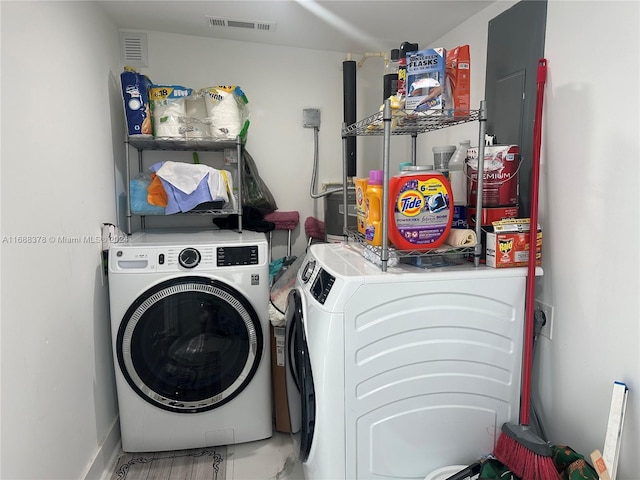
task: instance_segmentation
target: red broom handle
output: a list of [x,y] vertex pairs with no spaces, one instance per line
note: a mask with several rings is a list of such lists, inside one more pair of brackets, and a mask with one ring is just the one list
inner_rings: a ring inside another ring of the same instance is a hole
[[521,394],[520,424],[529,425],[530,417],[531,383],[533,348],[535,300],[535,292],[537,241],[539,177],[542,128],[541,128],[544,91],[547,70],[545,59],[540,59],[538,63],[537,76],[537,92],[534,125],[533,152],[531,178],[531,197],[528,268],[527,272],[525,325],[523,359],[523,374]]

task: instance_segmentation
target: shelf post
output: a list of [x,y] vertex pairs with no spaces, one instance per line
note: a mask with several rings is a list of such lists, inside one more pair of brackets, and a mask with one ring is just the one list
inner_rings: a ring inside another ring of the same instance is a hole
[[[141,150],[138,150],[138,172],[142,172],[143,170],[143,150],[139,149]],[[140,227],[143,232],[146,228],[146,217],[145,215],[141,215],[139,216],[140,220]],[[128,197],[128,201],[130,204],[130,200]]]
[[485,139],[487,114],[486,113],[486,101],[482,100],[480,104],[479,120],[478,162],[477,173],[476,217],[476,226],[475,226],[477,241],[474,251],[474,266],[478,267],[480,263],[480,259],[483,246],[481,234],[482,232],[482,216],[483,194],[484,161]]
[[[342,139],[343,167],[343,231],[344,242],[348,242],[348,144],[347,137],[343,133]],[[344,131],[347,125],[345,121],[342,127],[344,133]]]
[[389,98],[384,101],[383,119],[384,125],[383,158],[383,187],[382,216],[381,222],[382,226],[382,242],[381,255],[382,271],[386,273],[389,255],[388,234],[388,213],[389,207],[388,203],[389,191],[388,187],[389,179],[389,165],[391,126],[391,111]]
[[[242,184],[244,172],[243,163],[243,153],[241,137],[237,135],[236,140],[237,162],[237,173],[236,177],[237,179],[238,203],[237,207],[238,213],[238,232],[242,234],[243,228],[243,222],[242,224],[243,216],[243,201],[242,192],[243,184]],[[231,191],[229,195],[233,195],[233,191]]]
[[411,161],[413,166],[417,166],[417,132],[413,132],[411,135]]
[[128,138],[125,137],[125,161],[126,165],[125,180],[126,204],[126,210],[127,234],[130,235],[132,234],[132,217],[130,197],[131,194],[130,189],[130,182],[131,178],[130,167],[130,153],[129,149],[130,147],[129,143]]

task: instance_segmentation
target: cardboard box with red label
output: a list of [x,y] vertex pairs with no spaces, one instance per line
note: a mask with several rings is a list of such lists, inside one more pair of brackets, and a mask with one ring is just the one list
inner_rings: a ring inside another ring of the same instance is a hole
[[271,360],[273,387],[275,427],[276,431],[288,433],[291,432],[286,386],[285,353],[285,327],[274,327],[272,323],[270,327],[271,345]]
[[[486,265],[494,268],[515,267],[522,267],[528,265],[530,246],[529,247],[530,225],[530,218],[513,218],[492,222],[492,231],[486,232],[486,245],[485,249],[486,257]],[[538,224],[536,240],[536,265],[541,265],[542,255],[542,230]]]

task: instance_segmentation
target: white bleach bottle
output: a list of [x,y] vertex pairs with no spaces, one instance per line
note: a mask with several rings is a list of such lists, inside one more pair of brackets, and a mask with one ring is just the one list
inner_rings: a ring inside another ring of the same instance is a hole
[[465,168],[465,163],[467,155],[467,151],[470,146],[470,140],[460,141],[459,146],[458,146],[448,162],[449,180],[452,190],[455,205],[465,206],[467,202],[467,180]]

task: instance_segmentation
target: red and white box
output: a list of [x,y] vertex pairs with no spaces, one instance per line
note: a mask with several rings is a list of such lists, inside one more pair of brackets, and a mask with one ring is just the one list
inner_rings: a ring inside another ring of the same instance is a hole
[[[495,145],[484,147],[482,201],[483,207],[493,207],[516,206],[518,202],[518,195],[520,160],[519,147],[515,145]],[[475,205],[478,188],[477,182],[478,178],[478,158],[479,150],[477,146],[468,149],[467,153],[468,205]]]
[[464,117],[469,115],[470,107],[470,68],[471,62],[469,45],[462,45],[446,51],[446,76],[445,99],[445,107],[448,115],[456,117]]
[[[486,265],[494,268],[515,267],[522,267],[528,265],[530,250],[529,240],[530,232],[530,218],[514,218],[493,222],[491,231],[486,232],[486,245],[485,249],[486,257]],[[536,240],[536,265],[540,266],[542,262],[542,230],[538,224]]]

